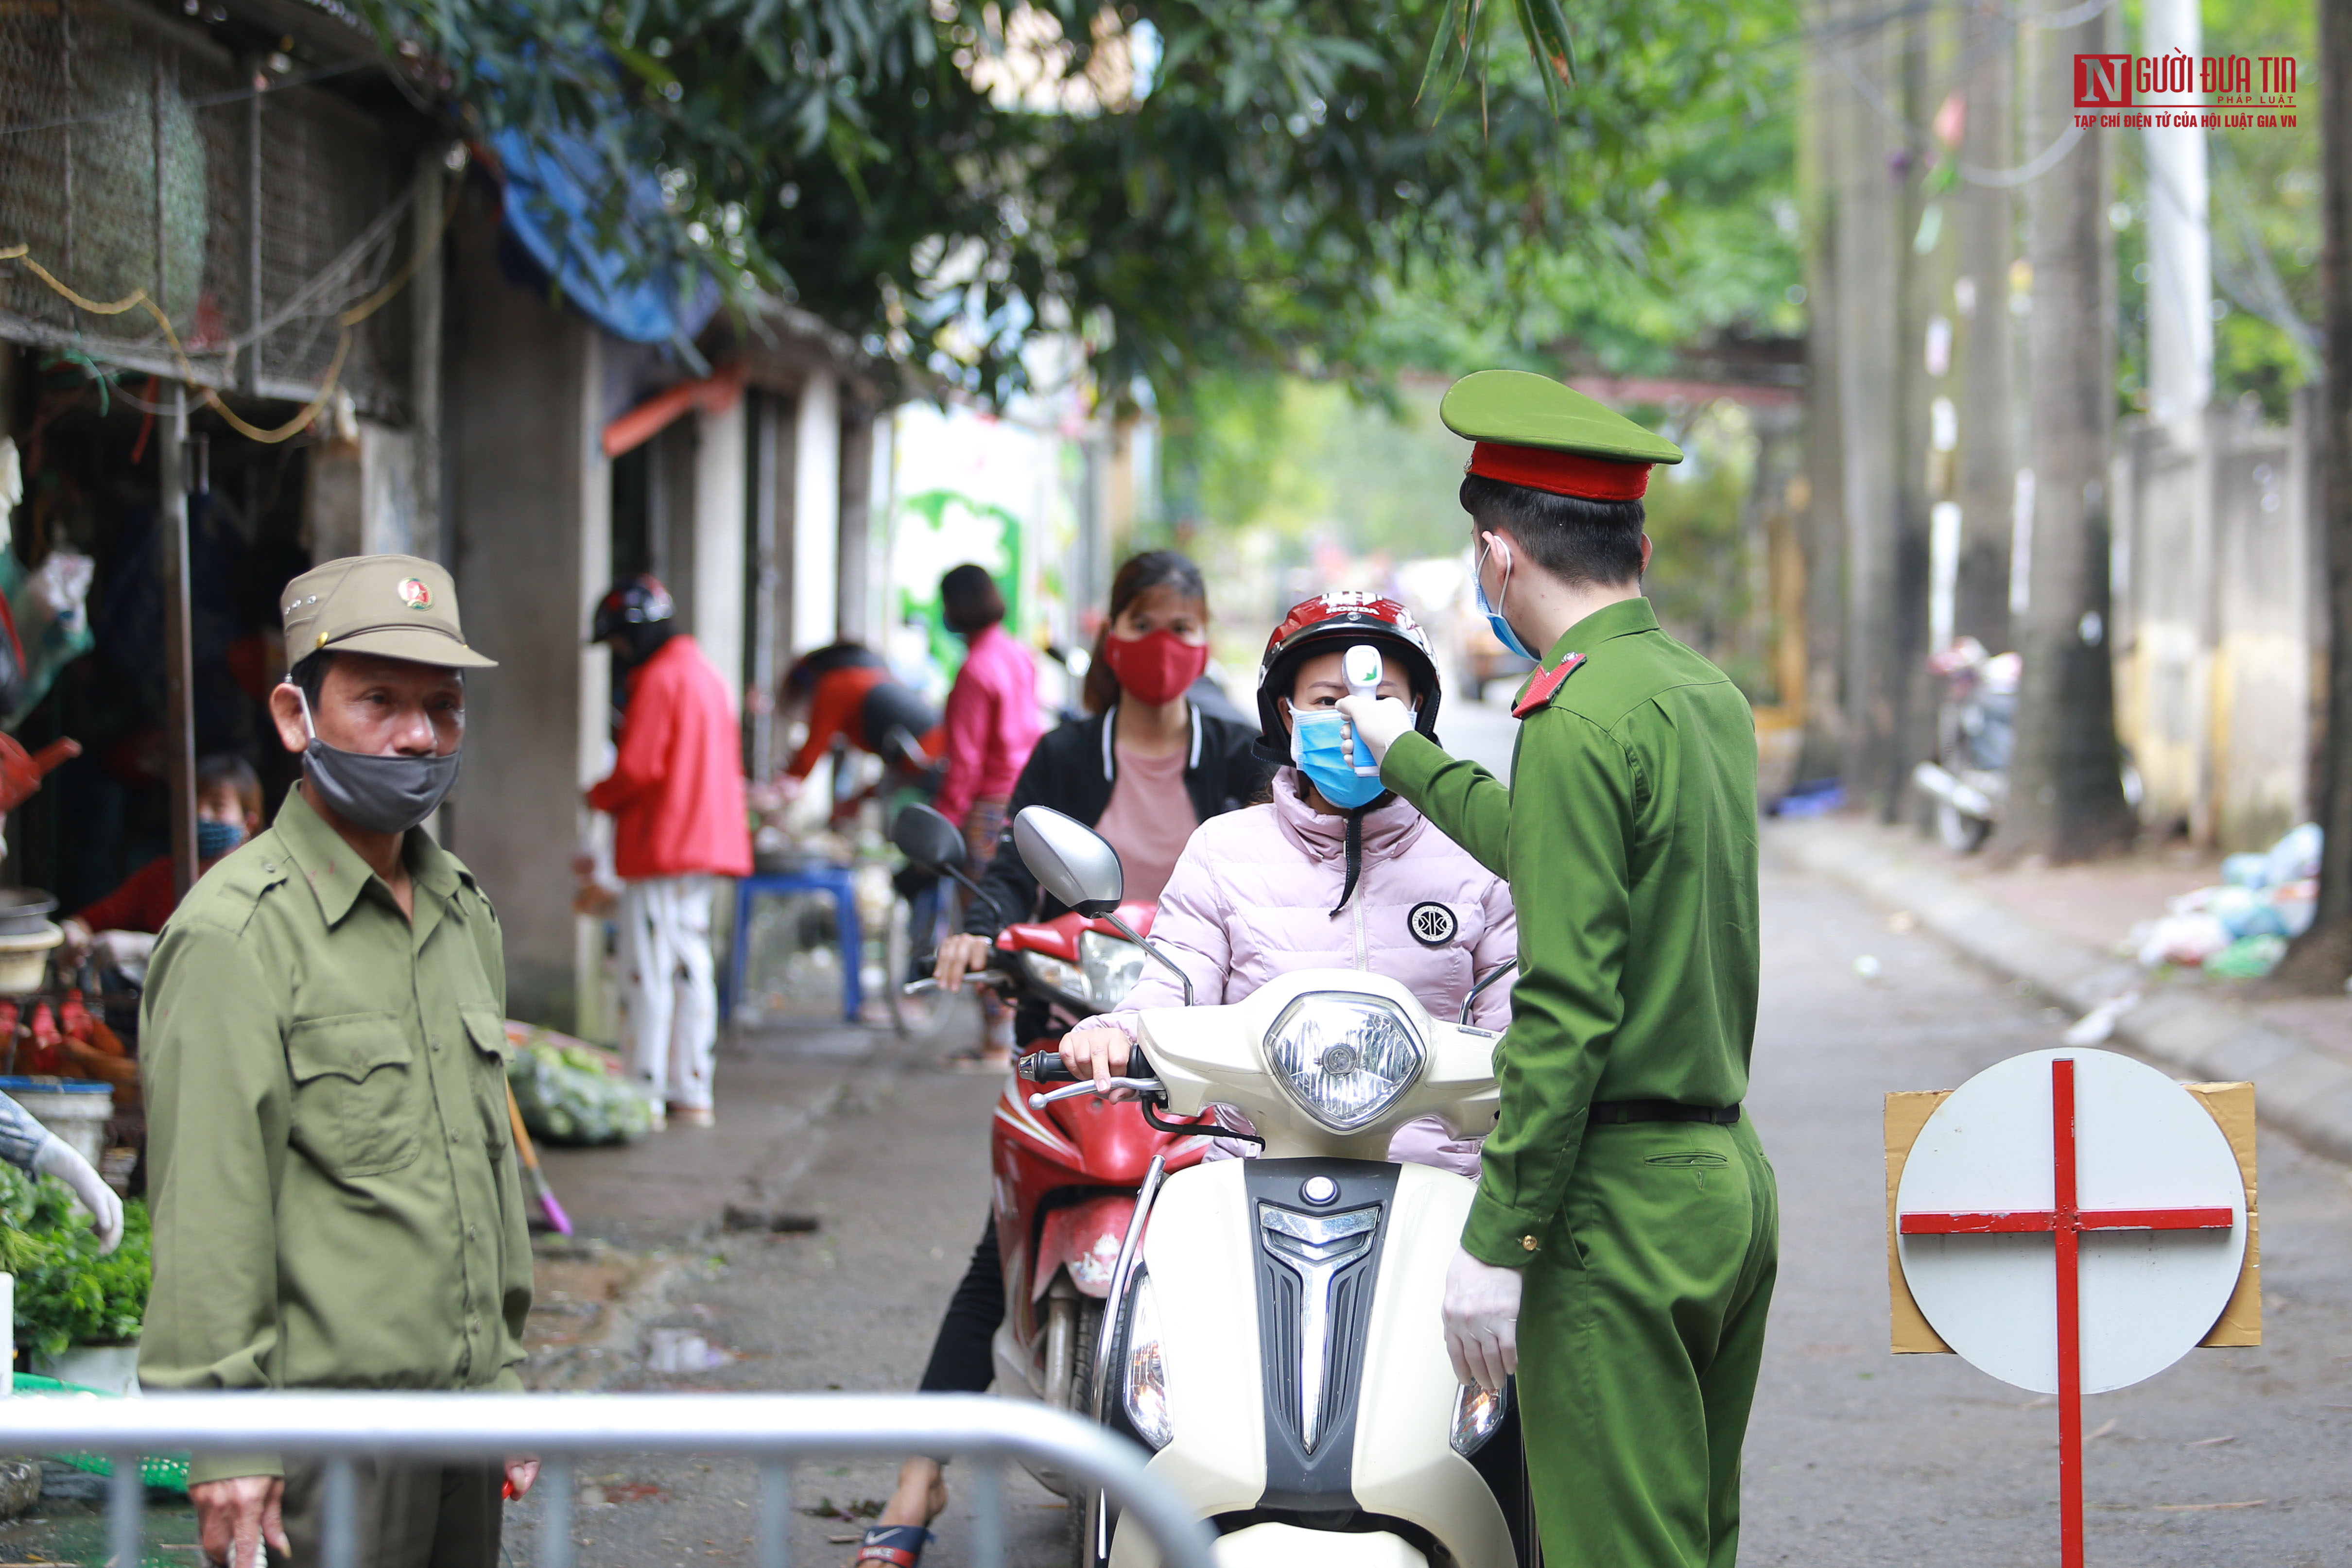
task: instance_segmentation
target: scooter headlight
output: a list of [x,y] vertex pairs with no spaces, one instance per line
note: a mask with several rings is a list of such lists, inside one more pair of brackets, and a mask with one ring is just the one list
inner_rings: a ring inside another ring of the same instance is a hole
[[1086,993],[1098,1011],[1108,1012],[1119,1008],[1139,979],[1148,957],[1143,948],[1131,942],[1097,931],[1081,932],[1078,947]]
[[1043,988],[1068,999],[1073,1005],[1082,1008],[1091,1007],[1092,1003],[1087,978],[1081,966],[1045,954],[1032,952],[1021,955],[1031,978]]
[[1490,1440],[1502,1423],[1507,1408],[1507,1390],[1488,1391],[1471,1384],[1459,1389],[1452,1421],[1451,1444],[1455,1452],[1466,1458],[1475,1454]]
[[1265,1039],[1265,1052],[1280,1082],[1316,1121],[1333,1131],[1350,1132],[1374,1120],[1417,1080],[1426,1061],[1425,1049],[1407,1019],[1391,1004],[1373,997],[1322,993],[1299,997],[1284,1010]]
[[1123,1370],[1123,1405],[1129,1419],[1136,1433],[1155,1450],[1165,1448],[1174,1436],[1168,1408],[1165,1365],[1154,1292],[1148,1274],[1138,1274],[1131,1294]]

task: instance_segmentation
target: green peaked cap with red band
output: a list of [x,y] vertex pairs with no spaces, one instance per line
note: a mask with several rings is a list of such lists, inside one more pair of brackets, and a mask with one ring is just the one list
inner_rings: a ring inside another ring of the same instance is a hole
[[1476,444],[1466,472],[1551,493],[1603,500],[1636,499],[1645,493],[1651,465],[1680,463],[1684,455],[1677,446],[1580,392],[1547,377],[1525,371],[1492,370],[1475,372],[1454,382],[1441,401],[1440,418],[1451,431]]

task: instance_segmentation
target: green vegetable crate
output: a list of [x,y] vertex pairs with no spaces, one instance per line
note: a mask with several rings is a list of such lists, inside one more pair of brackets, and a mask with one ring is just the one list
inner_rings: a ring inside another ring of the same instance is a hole
[[[142,1478],[146,1486],[184,1494],[187,1490],[190,1455],[184,1453],[144,1456],[142,1461]],[[16,1396],[69,1396],[108,1398],[122,1396],[49,1378],[20,1373],[13,1377]],[[113,1475],[112,1462],[102,1455],[59,1453],[44,1456],[102,1478]]]

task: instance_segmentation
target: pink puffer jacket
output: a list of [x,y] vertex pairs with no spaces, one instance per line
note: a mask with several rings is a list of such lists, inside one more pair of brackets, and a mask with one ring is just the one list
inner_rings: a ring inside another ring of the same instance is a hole
[[[1279,975],[1321,967],[1376,972],[1402,981],[1441,1020],[1454,1020],[1474,979],[1516,959],[1516,921],[1507,886],[1399,798],[1362,817],[1360,877],[1346,907],[1336,914],[1346,883],[1345,819],[1314,812],[1300,798],[1298,771],[1286,767],[1276,774],[1271,802],[1211,818],[1194,831],[1160,898],[1151,934],[1155,944],[1190,975],[1201,1006],[1240,1001]],[[1398,1130],[1390,1155],[1477,1176],[1479,1140],[1452,1140],[1435,1118],[1422,1118]],[[1184,1005],[1181,989],[1165,968],[1149,964],[1121,1011],[1088,1021],[1119,1028],[1132,1039],[1140,1009]],[[1508,981],[1481,994],[1473,1022],[1499,1032],[1509,1021]]]

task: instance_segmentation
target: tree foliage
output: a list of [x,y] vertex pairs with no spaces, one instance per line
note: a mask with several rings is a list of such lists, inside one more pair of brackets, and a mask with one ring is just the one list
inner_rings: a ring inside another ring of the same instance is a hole
[[[1375,329],[1391,302],[1431,278],[1521,276],[1531,266],[1620,266],[1659,217],[1656,184],[1676,126],[1720,92],[1755,15],[1723,0],[1599,0],[1576,11],[1572,53],[1558,0],[1140,0],[1111,9],[1096,0],[1042,0],[1014,6],[933,0],[361,0],[389,48],[436,61],[447,97],[481,130],[587,138],[614,170],[658,169],[670,199],[668,218],[631,259],[647,269],[686,262],[790,298],[854,333],[871,350],[984,395],[1003,396],[1033,379],[1025,350],[1040,328],[1076,334],[1099,385],[1118,396],[1145,382],[1166,392],[1215,364],[1350,370],[1378,358]],[[622,182],[614,180],[604,230],[624,234]]]

